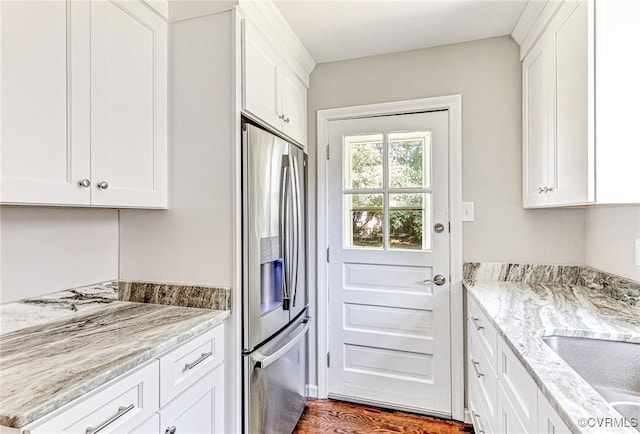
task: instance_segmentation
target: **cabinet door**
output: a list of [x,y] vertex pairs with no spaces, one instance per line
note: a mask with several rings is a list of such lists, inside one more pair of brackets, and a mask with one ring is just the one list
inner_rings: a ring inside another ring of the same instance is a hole
[[525,434],[529,433],[533,434],[535,432],[528,428],[526,423],[522,421],[515,409],[513,404],[505,394],[501,384],[498,387],[498,434]]
[[595,200],[594,175],[593,101],[589,102],[593,97],[593,44],[588,36],[588,1],[568,1],[563,4],[550,24],[546,34],[549,52],[553,53],[553,69],[552,78],[549,83],[554,100],[551,120],[555,134],[555,140],[550,141],[549,164],[549,178],[548,185],[553,189],[549,193],[549,205],[556,205],[584,203]]
[[547,182],[548,172],[548,145],[552,136],[549,129],[549,91],[546,78],[548,74],[548,60],[543,41],[538,41],[531,50],[523,62],[523,207],[545,206],[547,202],[547,195],[543,189],[548,186]]
[[66,205],[90,204],[90,189],[79,185],[81,179],[90,179],[89,126],[87,122],[89,110],[89,7],[85,2],[55,1],[44,2],[0,1],[1,82],[0,95],[1,164],[2,182],[0,201],[4,203],[61,204]]
[[281,105],[280,58],[270,44],[254,26],[245,19],[242,26],[243,69],[243,108],[277,129],[282,130],[282,118]]
[[305,84],[291,71],[287,68],[283,68],[282,73],[282,110],[284,117],[283,132],[301,144],[306,145],[307,141],[307,89]]
[[197,433],[201,434],[218,433],[222,434],[224,430],[224,366],[222,365],[212,371],[160,410],[161,420],[161,432],[170,431],[172,427],[176,428],[175,433]]
[[540,434],[568,434],[571,432],[552,407],[540,390],[538,390],[538,398],[537,407],[538,415],[537,432]]
[[166,207],[167,203],[167,24],[141,3],[137,2],[93,0],[91,4],[91,142],[92,204],[100,206],[133,207]]

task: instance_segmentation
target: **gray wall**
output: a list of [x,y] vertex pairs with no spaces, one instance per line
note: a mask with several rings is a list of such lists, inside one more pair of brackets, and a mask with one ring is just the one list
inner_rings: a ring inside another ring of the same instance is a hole
[[1,206],[0,211],[0,302],[4,303],[118,278],[118,211],[106,209],[90,209],[17,206]]
[[521,70],[518,45],[509,37],[499,37],[459,44],[318,65],[312,74],[308,101],[309,153],[314,167],[316,147],[316,111],[321,109],[456,94],[462,94],[463,201],[475,201],[475,222],[464,223],[464,261],[502,261],[581,264],[585,257],[585,211],[581,209],[524,210],[522,206],[521,119]]
[[636,265],[635,246],[635,240],[640,238],[640,206],[604,206],[592,207],[587,210],[586,255],[586,264],[595,268],[635,280],[640,282],[640,266]]
[[232,159],[233,141],[232,90],[232,43],[231,12],[177,22],[170,26],[170,79],[169,98],[170,116],[169,183],[169,209],[161,211],[151,210],[122,210],[120,220],[120,278],[190,284],[231,286],[233,267]]

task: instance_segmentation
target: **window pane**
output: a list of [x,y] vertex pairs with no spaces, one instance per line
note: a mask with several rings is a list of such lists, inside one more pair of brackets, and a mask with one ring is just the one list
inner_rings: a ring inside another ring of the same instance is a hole
[[349,247],[368,247],[379,248],[383,247],[384,226],[383,223],[383,194],[345,194],[345,244]]
[[389,230],[390,234],[389,239],[389,246],[393,249],[420,249],[429,250],[431,246],[430,232],[431,220],[430,204],[431,194],[415,193],[417,194],[389,194]]
[[383,185],[383,134],[372,134],[371,135],[347,136],[344,139],[344,187],[348,189],[381,188]]
[[394,133],[389,134],[389,188],[430,187],[430,132],[426,131],[418,131],[414,132]]

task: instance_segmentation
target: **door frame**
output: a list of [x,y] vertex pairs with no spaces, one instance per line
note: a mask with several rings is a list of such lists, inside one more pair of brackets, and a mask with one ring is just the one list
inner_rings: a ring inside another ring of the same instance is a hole
[[462,171],[461,138],[461,110],[462,98],[459,94],[446,96],[318,110],[317,115],[317,144],[316,148],[317,168],[317,219],[316,232],[317,248],[316,252],[317,272],[317,367],[318,397],[327,399],[329,384],[328,368],[324,360],[328,351],[328,287],[326,253],[328,245],[328,188],[327,181],[328,161],[327,156],[329,121],[386,115],[396,115],[427,111],[448,110],[449,114],[449,212],[451,228],[450,237],[450,271],[451,293],[450,301],[452,410],[452,419],[464,420],[464,345],[463,330],[464,326],[462,273],[463,269],[462,248]]

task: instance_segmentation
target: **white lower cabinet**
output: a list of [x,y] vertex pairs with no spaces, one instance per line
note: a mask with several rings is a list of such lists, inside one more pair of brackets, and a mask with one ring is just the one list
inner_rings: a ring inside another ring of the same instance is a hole
[[47,434],[54,433],[75,434],[112,433],[161,434],[193,433],[204,434],[218,434],[224,432],[224,326],[220,325],[195,337],[131,372],[126,373],[37,421],[19,429],[1,427],[3,433],[28,434]]
[[[538,388],[532,377],[486,316],[480,309],[476,301],[468,294],[467,299],[467,357],[468,405],[475,431],[479,434],[563,434],[571,432]],[[495,349],[497,360],[489,355]]]
[[571,432],[567,426],[564,423],[540,390],[538,390],[537,407],[538,412],[537,417],[538,422],[537,425],[537,432],[540,434],[570,434]]
[[131,434],[156,434],[160,432],[160,414],[156,413],[152,415],[152,416],[129,432]]
[[36,421],[22,431],[32,434],[59,433],[76,433],[89,434],[94,432],[109,433],[129,432],[156,412],[159,406],[159,364],[157,360],[137,370],[116,379],[101,389],[90,393],[85,397],[71,403],[59,413],[44,422]]
[[516,405],[508,398],[502,385],[498,385],[498,395],[497,432],[500,434],[514,434],[535,433],[529,427],[529,422],[521,419],[520,412],[516,410]]
[[171,402],[161,409],[160,413],[161,427],[161,433],[167,434],[182,433],[224,433],[223,403],[224,377],[224,366],[219,366],[204,377],[199,382],[192,386]]

